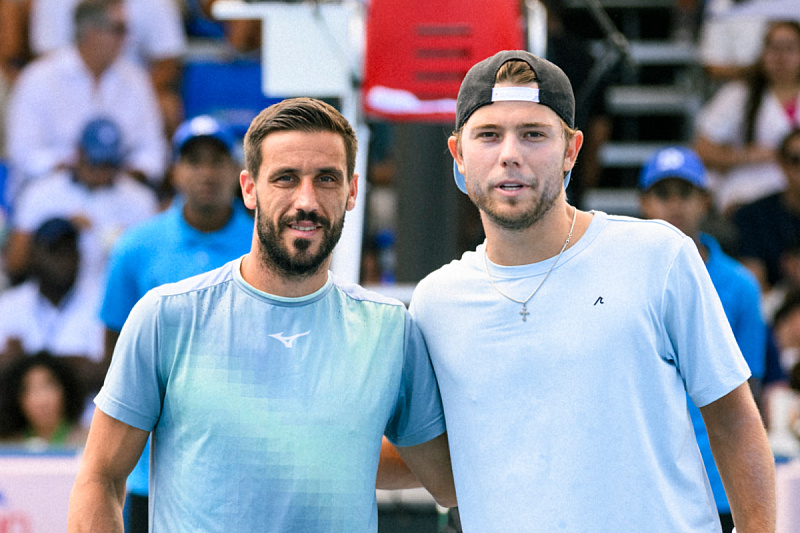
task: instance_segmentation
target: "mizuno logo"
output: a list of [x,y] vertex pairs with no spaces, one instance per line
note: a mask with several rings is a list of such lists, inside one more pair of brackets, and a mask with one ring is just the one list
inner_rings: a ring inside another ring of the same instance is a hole
[[286,348],[292,348],[294,341],[298,338],[309,334],[310,330],[303,333],[298,334],[286,337],[283,336],[283,332],[278,333],[269,335],[269,336],[278,340],[283,343]]

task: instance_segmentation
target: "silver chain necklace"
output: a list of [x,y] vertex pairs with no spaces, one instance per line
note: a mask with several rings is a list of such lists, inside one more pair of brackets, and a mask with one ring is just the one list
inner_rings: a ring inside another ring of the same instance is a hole
[[496,286],[489,271],[486,249],[484,249],[484,262],[487,276],[493,288],[502,296],[514,302],[522,305],[522,309],[519,313],[522,317],[522,321],[526,323],[526,317],[530,314],[527,310],[526,305],[538,291],[546,280],[557,263],[570,242],[572,236],[578,208],[574,207],[572,221],[568,236],[562,248],[549,268],[541,282],[527,298],[523,300],[518,300],[507,295]]

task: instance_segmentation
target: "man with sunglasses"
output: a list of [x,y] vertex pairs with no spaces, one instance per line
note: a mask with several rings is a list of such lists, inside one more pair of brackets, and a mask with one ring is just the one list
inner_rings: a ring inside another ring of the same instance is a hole
[[11,168],[11,189],[7,191],[7,200],[13,200],[27,183],[73,164],[75,160],[74,148],[80,137],[82,128],[92,117],[105,116],[113,120],[122,131],[123,146],[126,152],[125,168],[139,179],[154,184],[162,183],[168,157],[162,117],[153,84],[146,70],[122,56],[127,30],[127,17],[122,0],[82,0],[74,10],[74,43],[43,56],[26,66],[15,82],[8,104],[6,125],[8,158]]
[[[706,170],[697,154],[691,150],[683,147],[666,147],[656,152],[643,166],[639,180],[641,213],[645,218],[665,220],[693,239],[707,268],[711,280],[719,296],[739,347],[751,371],[751,384],[761,379],[765,371],[766,327],[760,309],[760,289],[755,277],[742,265],[724,253],[716,239],[701,231],[701,226],[709,212],[712,200]],[[709,436],[700,411],[689,398],[688,403],[696,437],[713,492],[723,531],[729,533],[733,527],[731,507],[712,453]]]
[[778,161],[786,179],[786,187],[783,191],[766,197],[741,207],[732,217],[739,234],[738,258],[755,274],[765,292],[771,290],[783,277],[783,257],[786,252],[800,243],[800,129],[795,129],[784,138],[778,150]]

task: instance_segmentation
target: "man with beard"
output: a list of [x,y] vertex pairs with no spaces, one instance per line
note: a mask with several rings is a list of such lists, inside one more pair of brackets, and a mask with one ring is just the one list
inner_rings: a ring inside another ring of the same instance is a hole
[[69,531],[121,531],[124,482],[152,431],[150,491],[150,527],[155,531],[377,532],[376,477],[383,434],[387,435],[418,479],[444,505],[454,505],[455,497],[440,398],[425,346],[402,303],[338,281],[328,270],[331,252],[340,235],[346,210],[353,209],[357,190],[355,167],[356,140],[352,128],[334,108],[317,100],[302,98],[283,101],[264,110],[252,123],[245,138],[246,169],[239,176],[245,205],[255,211],[255,229],[250,252],[214,271],[150,291],[136,304],[121,332],[105,384],[96,401],[96,412],[70,504]]
[[423,333],[436,372],[445,411],[463,531],[585,531],[720,532],[720,524],[687,411],[687,394],[700,407],[739,532],[775,531],[774,461],[747,380],[750,374],[694,242],[667,223],[579,211],[567,203],[565,189],[584,137],[574,124],[574,96],[567,77],[557,66],[525,51],[503,51],[473,66],[462,83],[457,100],[456,130],[447,143],[454,158],[457,184],[479,208],[487,240],[475,250],[426,277],[416,288],[410,311]]

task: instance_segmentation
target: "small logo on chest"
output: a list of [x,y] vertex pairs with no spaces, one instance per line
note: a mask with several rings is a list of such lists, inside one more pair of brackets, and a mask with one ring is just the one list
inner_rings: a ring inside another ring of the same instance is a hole
[[303,333],[293,335],[284,337],[283,332],[275,333],[268,336],[279,340],[287,348],[292,348],[294,341],[298,338],[309,334],[310,330]]

